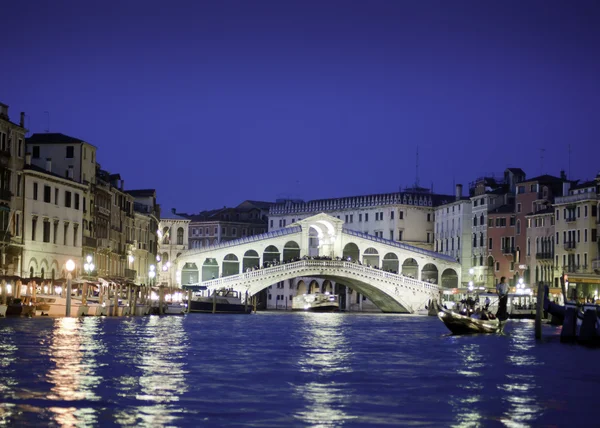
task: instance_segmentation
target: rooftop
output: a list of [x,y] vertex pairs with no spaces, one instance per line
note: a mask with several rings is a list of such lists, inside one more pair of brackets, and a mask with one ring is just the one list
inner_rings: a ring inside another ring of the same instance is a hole
[[79,144],[85,142],[84,140],[66,135],[61,133],[35,133],[26,139],[27,144]]
[[154,189],[138,189],[134,190],[128,190],[125,192],[135,197],[152,197],[156,196],[156,190]]
[[489,211],[488,215],[491,214],[514,214],[515,210],[515,206],[511,204],[505,204],[493,210]]

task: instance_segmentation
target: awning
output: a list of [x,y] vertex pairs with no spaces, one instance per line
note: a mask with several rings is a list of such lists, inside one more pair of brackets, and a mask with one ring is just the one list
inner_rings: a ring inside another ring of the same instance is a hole
[[198,291],[203,291],[208,289],[208,287],[203,285],[200,285],[189,284],[185,285],[182,285],[181,288],[185,290]]
[[579,283],[586,284],[600,284],[600,276],[596,275],[592,275],[588,276],[569,274],[568,278],[569,284],[581,284]]

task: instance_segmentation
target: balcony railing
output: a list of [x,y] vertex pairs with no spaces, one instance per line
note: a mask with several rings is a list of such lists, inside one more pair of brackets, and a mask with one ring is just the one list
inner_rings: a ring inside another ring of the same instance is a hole
[[97,242],[96,238],[84,236],[83,239],[83,246],[85,247],[96,248],[97,246]]
[[536,253],[536,259],[539,260],[552,260],[553,258],[553,254],[549,252],[544,252],[540,253]]
[[568,273],[589,273],[589,266],[585,265],[565,265],[564,270]]
[[567,204],[587,200],[596,200],[598,196],[593,192],[582,193],[573,195],[569,195],[555,198],[555,204]]
[[576,216],[574,215],[570,216],[565,217],[565,221],[568,222],[576,222],[577,220]]
[[502,249],[502,253],[506,255],[513,254],[515,253],[515,248],[513,247],[505,247]]
[[569,250],[574,250],[576,247],[576,242],[574,241],[566,241],[568,242],[564,242],[564,249],[568,251]]

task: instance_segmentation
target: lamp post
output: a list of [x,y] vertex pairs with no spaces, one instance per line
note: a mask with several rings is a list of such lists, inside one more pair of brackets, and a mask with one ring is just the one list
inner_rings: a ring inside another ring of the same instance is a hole
[[[89,279],[91,275],[91,272],[93,272],[95,268],[95,266],[92,261],[92,257],[93,256],[89,255],[86,258],[86,262],[83,267],[86,275],[87,279]],[[84,285],[84,288],[82,296],[82,303],[83,305],[87,304],[88,287],[89,287],[87,280]]]
[[69,259],[66,263],[66,268],[68,272],[67,275],[67,285],[66,308],[66,316],[69,317],[71,316],[71,293],[72,287],[71,283],[72,277],[71,273],[74,269],[75,268],[75,264],[73,260]]

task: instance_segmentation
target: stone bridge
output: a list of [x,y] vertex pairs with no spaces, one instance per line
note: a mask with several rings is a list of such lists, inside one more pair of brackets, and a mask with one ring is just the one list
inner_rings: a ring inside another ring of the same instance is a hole
[[174,261],[176,268],[176,281],[180,286],[204,284],[210,290],[223,287],[231,288],[251,296],[280,281],[297,277],[326,277],[346,285],[367,297],[384,312],[412,313],[424,307],[429,299],[438,297],[441,283],[452,288],[460,282],[460,264],[450,257],[399,242],[392,241],[343,228],[343,221],[325,214],[319,214],[300,221],[281,230],[225,242],[202,249],[187,250]]

